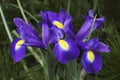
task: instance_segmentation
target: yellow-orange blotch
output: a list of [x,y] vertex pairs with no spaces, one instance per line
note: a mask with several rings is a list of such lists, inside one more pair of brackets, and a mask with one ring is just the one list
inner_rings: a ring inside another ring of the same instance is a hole
[[55,21],[52,23],[59,28],[62,29],[64,28],[64,26],[61,22]]
[[69,46],[67,42],[63,40],[60,40],[58,41],[60,45],[64,50],[68,50]]
[[23,44],[24,42],[24,40],[20,40],[16,43],[15,48],[17,48]]
[[94,54],[90,49],[87,53],[87,57],[90,62],[92,63],[93,62],[95,58]]

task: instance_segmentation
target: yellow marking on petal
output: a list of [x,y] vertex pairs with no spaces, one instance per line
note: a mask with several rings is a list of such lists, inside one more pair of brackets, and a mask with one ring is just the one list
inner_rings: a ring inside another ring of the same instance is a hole
[[93,62],[95,58],[94,54],[90,49],[87,53],[87,57],[90,62],[92,63]]
[[24,42],[24,40],[20,40],[16,43],[15,48],[17,48],[23,44]]
[[64,50],[68,50],[69,47],[67,42],[63,40],[60,40],[58,41],[60,45]]
[[59,28],[62,29],[64,28],[64,26],[61,22],[55,21],[52,23]]

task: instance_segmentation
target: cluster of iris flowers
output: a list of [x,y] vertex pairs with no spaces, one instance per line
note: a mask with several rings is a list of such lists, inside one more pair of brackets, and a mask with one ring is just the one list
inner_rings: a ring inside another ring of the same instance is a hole
[[[74,31],[72,23],[72,17],[64,10],[60,10],[59,14],[51,11],[41,11],[39,15],[42,17],[42,21],[39,23],[38,23],[39,25],[42,29],[42,41],[38,34],[33,27],[29,24],[23,21],[22,19],[18,18],[14,18],[14,22],[17,27],[17,29],[16,29],[20,36],[20,38],[15,39],[11,44],[10,49],[12,57],[15,63],[20,61],[24,58],[26,51],[26,46],[31,46],[41,48],[47,51],[48,45],[53,45],[54,47],[53,52],[54,50],[54,55],[58,62],[65,64],[71,60],[73,60],[78,59],[80,55],[82,55],[81,59],[84,70],[88,73],[96,73],[101,70],[102,64],[102,59],[100,53],[101,52],[110,52],[110,51],[109,47],[105,44],[99,41],[98,38],[94,38],[87,40],[88,37],[90,33],[94,31],[96,28],[101,29],[101,26],[100,26],[104,21],[104,17],[94,19],[93,11],[90,9],[88,12],[88,16],[84,16],[82,17],[86,20],[85,21],[81,28],[75,36]],[[80,54],[80,50],[84,50],[83,54]],[[93,23],[94,21],[94,25]]]

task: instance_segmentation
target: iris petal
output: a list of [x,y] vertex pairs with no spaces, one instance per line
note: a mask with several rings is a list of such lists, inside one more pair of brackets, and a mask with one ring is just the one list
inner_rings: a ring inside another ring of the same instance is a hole
[[65,40],[61,40],[61,42],[57,41],[59,42],[55,44],[54,48],[54,52],[55,56],[59,62],[64,64],[68,62],[69,60],[73,60],[78,58],[80,52],[78,48],[74,42],[75,41],[73,41],[69,39],[63,39]]
[[109,46],[101,42],[98,42],[94,48],[94,50],[98,51],[99,52],[110,52]]
[[65,32],[66,36],[70,39],[75,40],[75,36],[74,32],[70,29]]
[[84,47],[88,50],[89,49],[91,49],[98,52],[110,52],[110,50],[108,46],[108,45],[105,44],[99,41],[98,38],[93,38],[88,41],[89,42],[84,43]]
[[50,30],[50,44],[52,44],[58,41],[58,40],[63,38],[64,36],[63,30],[56,28],[58,27],[53,26]]
[[78,32],[76,36],[76,41],[83,41],[84,38],[85,40],[86,36],[87,38],[90,32],[90,30],[92,30],[92,32],[97,28],[101,28],[101,26],[100,26],[104,21],[104,17],[98,18],[96,19],[94,25],[92,29],[91,29],[92,25],[94,19],[93,12],[92,10],[89,10],[87,18],[86,16],[82,16],[84,17],[86,21],[85,22],[82,26],[80,30]]
[[[88,51],[84,51],[86,52],[82,55],[82,62],[84,69],[87,73],[96,73],[101,70],[102,66],[102,59],[100,54],[95,52],[91,52],[93,53],[92,56],[95,56],[90,59],[94,61],[90,61],[88,57],[88,56],[91,57],[91,54],[88,54]],[[93,60],[93,58],[94,58],[94,59]]]
[[90,49],[95,49],[93,48],[97,45],[95,44],[98,44],[99,40],[98,42],[98,38],[93,38],[88,41],[84,43],[84,45],[87,50]]
[[49,44],[50,35],[49,28],[48,24],[44,22],[42,25],[42,32],[43,42],[47,48],[48,42]]
[[22,19],[18,18],[14,18],[14,22],[17,27],[17,30],[21,37],[25,40],[27,40],[29,38],[39,39],[38,34],[33,27],[29,24],[24,22]]
[[84,24],[83,24],[81,28],[78,32],[76,36],[76,40],[79,41],[81,41],[87,37],[90,32],[90,30],[92,23],[92,19],[87,19]]
[[24,45],[23,47],[24,41],[20,38],[15,39],[11,44],[10,47],[10,51],[13,59],[15,63],[20,61],[24,58],[25,54],[25,50],[26,52],[25,47]]
[[28,46],[36,47],[44,49],[46,48],[44,44],[39,40],[32,39],[28,39],[23,45]]
[[89,17],[94,18],[93,11],[91,8],[88,12]]
[[99,25],[102,24],[105,20],[104,16],[100,17],[102,18],[97,18],[94,25],[93,30],[93,32],[96,28],[101,29],[103,28]]

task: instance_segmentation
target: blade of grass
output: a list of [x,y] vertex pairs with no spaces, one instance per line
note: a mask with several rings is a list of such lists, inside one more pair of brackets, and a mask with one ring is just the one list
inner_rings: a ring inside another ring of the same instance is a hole
[[9,38],[10,42],[14,41],[13,40],[12,35],[11,37],[10,30],[9,29],[6,21],[2,10],[1,5],[0,6],[0,13],[5,27],[5,29]]
[[67,12],[70,13],[70,8],[71,0],[68,0],[67,7]]
[[19,0],[17,0],[17,2],[19,6],[21,13],[26,23],[27,22],[28,23],[27,19],[23,11],[21,4]]
[[[24,12],[33,19],[34,19],[38,24],[39,20],[35,18],[32,14],[27,11],[28,10],[23,9]],[[17,8],[19,8],[19,6],[12,4],[4,4],[10,6]]]

